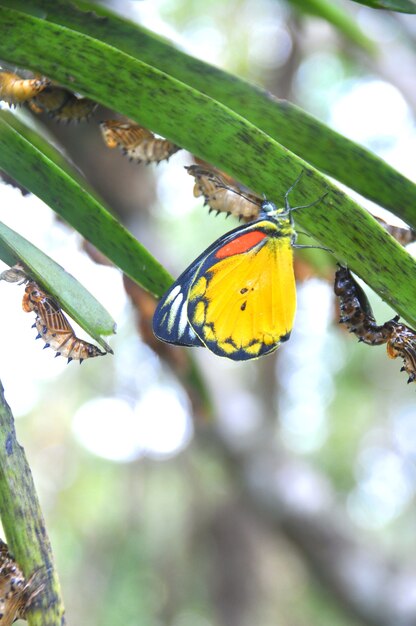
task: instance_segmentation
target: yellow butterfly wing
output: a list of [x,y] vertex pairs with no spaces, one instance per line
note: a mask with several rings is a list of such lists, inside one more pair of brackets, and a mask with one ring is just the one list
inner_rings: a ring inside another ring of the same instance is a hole
[[206,347],[216,354],[235,360],[249,360],[274,351],[280,343],[289,339],[294,320],[296,305],[296,292],[293,268],[293,257],[291,237],[285,233],[274,223],[268,220],[263,220],[245,228],[206,257],[198,270],[188,296],[188,320],[197,335]]

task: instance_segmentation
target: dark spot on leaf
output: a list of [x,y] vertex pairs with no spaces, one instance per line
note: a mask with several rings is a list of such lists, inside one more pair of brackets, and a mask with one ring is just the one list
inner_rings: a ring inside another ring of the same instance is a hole
[[6,453],[9,457],[13,452],[13,438],[11,434],[9,433],[7,437],[5,446],[6,452]]

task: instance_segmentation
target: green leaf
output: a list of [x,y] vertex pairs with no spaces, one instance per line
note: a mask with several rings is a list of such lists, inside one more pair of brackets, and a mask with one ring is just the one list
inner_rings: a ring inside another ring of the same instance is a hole
[[171,284],[171,278],[166,271],[134,237],[128,230],[124,228],[96,198],[87,185],[68,165],[59,153],[13,115],[7,111],[0,111],[0,167],[25,187],[37,195],[135,281],[155,295],[159,295]]
[[10,266],[20,262],[28,271],[28,275],[38,283],[59,302],[62,307],[84,330],[108,351],[113,352],[100,335],[112,335],[115,331],[115,322],[102,306],[72,275],[68,273],[59,265],[35,246],[0,221],[0,258]]
[[[245,118],[223,104],[152,66],[136,59],[117,48],[77,31],[2,7],[0,11],[0,56],[13,63],[39,71],[67,86],[122,113],[189,150],[196,155],[214,164],[259,193],[263,193],[280,204],[286,191],[302,170],[306,173],[290,198],[294,204],[307,204],[327,193],[326,197],[315,207],[297,212],[297,223],[333,250],[337,257],[345,262],[409,320],[416,323],[416,299],[412,284],[416,269],[415,261],[376,223],[374,219],[312,167]],[[376,182],[387,192],[382,161],[374,158],[373,172],[382,174]],[[344,154],[343,170],[347,171],[354,163],[354,153],[342,153],[343,142],[339,140],[339,157]],[[112,18],[93,18],[109,32],[114,28]],[[409,182],[407,188],[416,197],[416,187]],[[361,173],[361,180],[370,178],[368,172]],[[391,169],[392,178],[401,176]],[[321,138],[312,132],[316,142]],[[279,180],[279,193],[275,188]]]
[[354,0],[354,1],[363,5],[371,7],[377,9],[388,10],[412,14],[416,14],[416,3],[412,0]]
[[[45,19],[100,40],[134,58],[150,65],[220,102],[240,115],[310,164],[394,213],[416,228],[416,215],[412,208],[416,205],[416,186],[393,168],[369,151],[332,130],[296,106],[251,85],[242,80],[194,58],[178,50],[158,36],[92,3],[79,0],[76,6],[63,0],[11,0],[11,6],[21,6],[23,11],[42,12]],[[31,58],[29,50],[23,65]],[[140,89],[135,97],[140,100]],[[129,84],[129,91],[135,87]]]

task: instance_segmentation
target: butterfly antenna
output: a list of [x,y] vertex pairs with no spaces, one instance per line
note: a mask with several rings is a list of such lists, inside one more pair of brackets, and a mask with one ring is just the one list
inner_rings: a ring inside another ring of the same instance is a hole
[[[247,201],[254,205],[259,206],[260,206],[261,202],[256,202],[247,196],[236,188],[232,187],[229,186],[224,183],[219,182],[217,187],[233,192],[237,195],[243,198]],[[264,200],[266,200],[266,198],[263,193]]]
[[284,197],[285,203],[285,210],[289,212],[290,211],[295,210],[291,208],[289,204],[289,200],[288,197],[291,192],[296,186],[303,175],[304,171],[305,170],[302,170],[296,180],[286,192]]
[[303,169],[295,181],[287,191],[284,196],[285,200],[285,210],[288,212],[292,212],[300,209],[309,208],[321,202],[328,194],[328,192],[325,193],[320,197],[316,200],[308,204],[295,207],[290,207],[288,196],[298,183],[304,173]]
[[291,208],[289,207],[291,212],[301,209],[308,208],[316,205],[320,203],[328,194],[328,192],[325,192],[323,195],[316,200],[306,205],[303,205]]

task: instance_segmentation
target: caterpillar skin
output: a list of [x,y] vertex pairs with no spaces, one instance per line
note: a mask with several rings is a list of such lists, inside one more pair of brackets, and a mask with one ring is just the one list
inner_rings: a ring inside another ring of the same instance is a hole
[[369,302],[363,290],[354,279],[348,268],[339,266],[336,272],[335,277],[334,291],[339,298],[341,315],[340,322],[346,324],[350,332],[354,333],[358,337],[360,341],[370,345],[380,345],[387,342],[391,332],[385,325],[379,326],[376,322]]
[[0,74],[0,100],[13,105],[21,104],[40,94],[44,89],[50,85],[50,80],[44,77],[28,79],[23,79],[11,72],[1,71]]
[[108,120],[100,123],[100,127],[102,135],[107,147],[112,148],[119,147],[126,156],[131,160],[148,164],[153,162],[157,163],[166,160],[181,148],[166,139],[158,138],[149,130],[130,121]]
[[248,221],[254,220],[259,217],[260,209],[262,202],[261,198],[249,192],[242,192],[235,181],[229,182],[219,173],[207,168],[196,165],[186,167],[189,174],[195,178],[195,183],[193,192],[195,197],[204,196],[204,203],[208,205],[210,209],[218,212],[223,212]]
[[41,290],[37,284],[33,281],[29,281],[26,286],[22,304],[23,310],[27,312],[36,312],[36,319],[34,325],[38,331],[37,338],[42,338],[45,343],[45,348],[50,347],[56,352],[56,356],[62,355],[68,359],[68,363],[72,360],[78,360],[81,362],[86,359],[107,354],[100,350],[94,345],[76,337],[73,329],[57,303],[54,299]]

